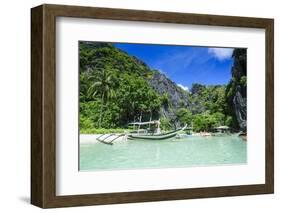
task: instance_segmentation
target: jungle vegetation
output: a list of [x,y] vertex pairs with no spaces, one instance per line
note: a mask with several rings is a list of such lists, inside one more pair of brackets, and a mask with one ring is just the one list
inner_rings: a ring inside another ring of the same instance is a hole
[[[173,124],[175,120],[162,114],[160,109],[172,107],[171,106],[168,94],[159,94],[150,86],[149,82],[153,75],[159,71],[150,69],[145,63],[108,43],[79,42],[79,84],[80,92],[79,96],[80,102],[80,129],[81,133],[106,133],[107,130],[111,132],[121,132],[128,127],[128,123],[141,120],[146,121],[156,119],[161,119],[161,129],[168,130],[175,128]],[[235,128],[237,127],[237,122],[234,114],[229,110],[229,99],[231,86],[225,85],[217,85],[209,86],[198,84],[194,84],[188,93],[189,105],[186,107],[181,107],[174,109],[177,123],[184,124],[193,125],[194,131],[210,131],[215,127],[222,125],[226,125]],[[246,79],[242,78],[240,81],[245,84]]]

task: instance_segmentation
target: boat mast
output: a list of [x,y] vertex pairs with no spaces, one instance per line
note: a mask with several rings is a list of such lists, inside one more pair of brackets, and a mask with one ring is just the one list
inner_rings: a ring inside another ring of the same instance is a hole
[[139,120],[138,133],[139,133],[140,128],[141,124],[142,120],[141,122],[142,118],[142,110],[140,116]]

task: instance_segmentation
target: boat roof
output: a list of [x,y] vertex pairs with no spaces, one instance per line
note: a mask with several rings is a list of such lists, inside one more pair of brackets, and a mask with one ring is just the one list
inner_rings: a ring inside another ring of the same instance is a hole
[[229,127],[227,126],[218,126],[220,127],[216,127],[216,129],[229,129]]
[[131,125],[129,124],[133,125],[140,125],[153,124],[158,124],[159,122],[159,120],[152,120],[154,121],[140,122],[133,122],[128,124]]

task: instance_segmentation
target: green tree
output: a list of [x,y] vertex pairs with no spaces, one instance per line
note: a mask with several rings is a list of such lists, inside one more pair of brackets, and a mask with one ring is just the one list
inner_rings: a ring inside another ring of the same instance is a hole
[[196,114],[193,119],[193,125],[194,131],[198,132],[201,131],[211,131],[218,125],[218,121],[216,116],[212,114],[211,114],[207,111],[205,112],[200,114]]
[[161,117],[160,120],[161,125],[161,129],[165,131],[170,130],[172,126],[169,119],[165,118],[166,117]]
[[186,108],[180,108],[176,113],[177,119],[183,124],[185,124],[190,125],[192,121],[192,113]]
[[214,123],[215,127],[220,126],[225,124],[225,115],[223,113],[219,112],[216,112],[211,115],[213,118],[215,122]]
[[88,97],[92,97],[93,99],[96,95],[100,95],[101,99],[101,105],[99,115],[99,128],[101,128],[103,110],[108,100],[114,97],[115,93],[113,88],[114,86],[114,82],[112,72],[111,73],[110,69],[103,69],[101,70],[96,70],[96,75],[92,77],[89,77],[89,81],[93,80],[93,82],[91,86],[89,88],[87,92]]

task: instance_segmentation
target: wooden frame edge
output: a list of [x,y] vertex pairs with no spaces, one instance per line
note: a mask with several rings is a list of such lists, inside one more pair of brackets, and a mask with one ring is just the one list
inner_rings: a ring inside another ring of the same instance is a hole
[[31,203],[37,206],[43,207],[43,198],[44,200],[43,191],[43,170],[42,166],[43,152],[42,144],[43,146],[42,135],[42,88],[42,72],[43,54],[42,56],[43,46],[43,7],[39,6],[32,9],[31,12]]
[[[82,7],[61,5],[52,5],[46,4],[31,9],[31,125],[31,203],[42,208],[48,208],[74,206],[109,204],[171,200],[214,197],[261,194],[274,193],[274,95],[274,23],[274,19],[268,19],[243,17],[208,15],[134,10],[103,8]],[[56,182],[55,121],[56,114],[55,81],[55,23],[58,16],[82,18],[93,18],[119,20],[139,21],[202,25],[221,26],[264,28],[266,32],[266,142],[266,183],[258,185],[229,186],[188,189],[179,189],[151,191],[81,195],[56,196]]]
[[266,155],[266,181],[267,189],[269,193],[274,193],[274,19],[269,20],[265,29],[266,49],[265,51],[266,53],[265,59],[266,63],[265,71],[266,79],[265,87],[266,86],[266,104],[265,108],[266,120],[265,119],[266,127],[266,134],[265,138],[266,142],[266,151],[265,149]]

